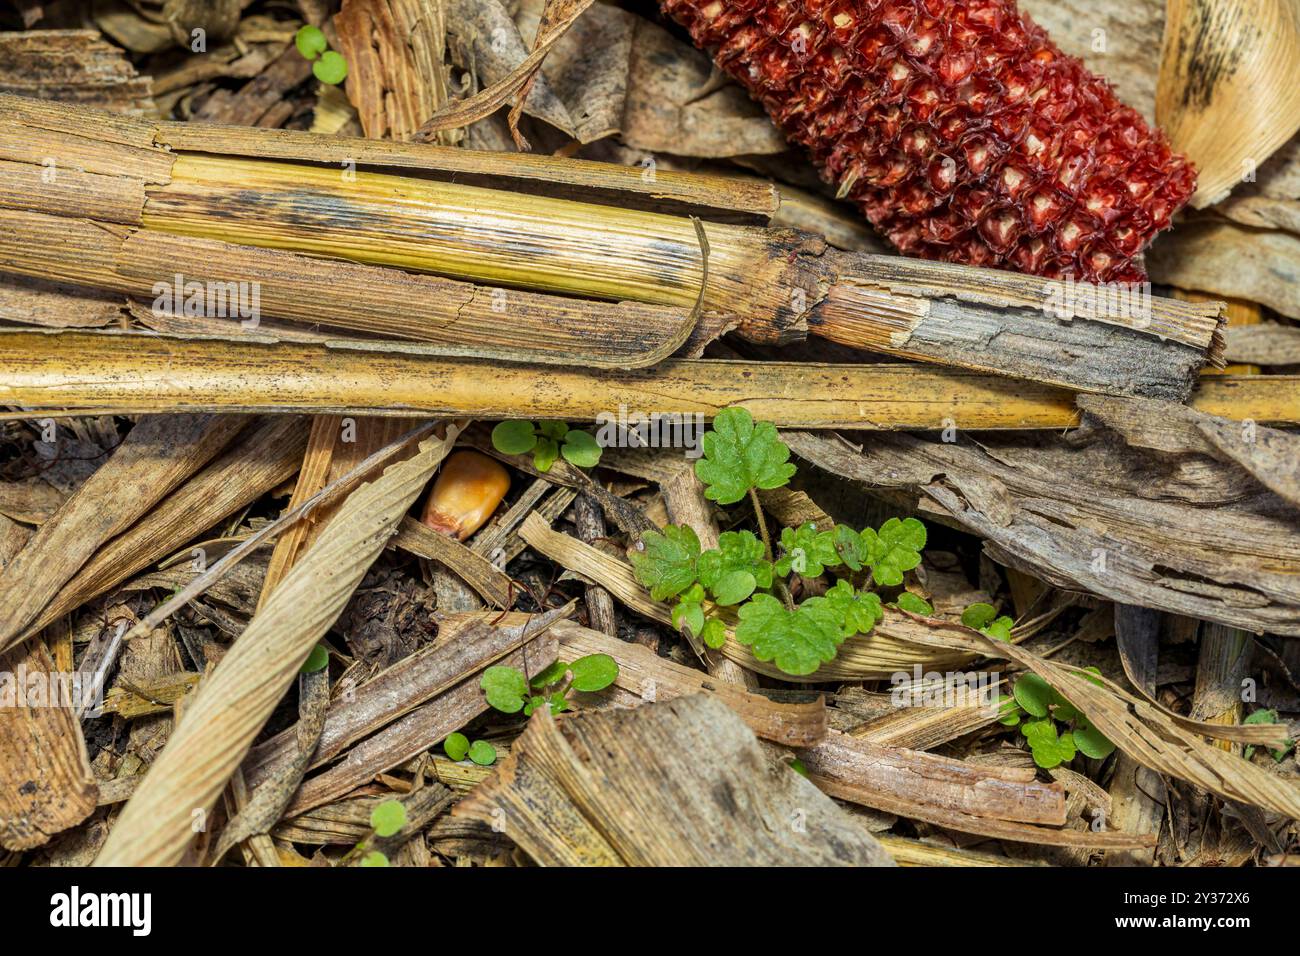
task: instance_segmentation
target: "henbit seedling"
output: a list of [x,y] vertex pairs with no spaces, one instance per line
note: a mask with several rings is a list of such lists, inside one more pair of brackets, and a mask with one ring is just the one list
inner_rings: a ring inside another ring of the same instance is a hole
[[[715,650],[726,643],[727,629],[716,609],[736,607],[735,639],[750,647],[758,661],[773,661],[782,672],[803,677],[834,658],[841,643],[851,636],[869,633],[884,615],[880,596],[867,588],[873,580],[877,586],[901,586],[905,572],[918,566],[927,531],[920,520],[891,518],[878,530],[856,531],[843,525],[823,530],[810,523],[780,530],[780,556],[775,555],[757,492],[782,487],[795,473],[788,449],[771,423],[754,421],[744,408],[722,409],[702,439],[703,456],[694,467],[705,488],[705,498],[730,505],[749,497],[759,535],[747,530],[723,532],[717,547],[704,551],[693,528],[673,525],[645,533],[628,555],[638,578],[656,601],[675,600],[670,619]],[[831,568],[843,568],[843,576],[824,594],[794,603],[787,578],[817,579]],[[914,596],[900,597],[915,614],[930,606]]]
[[[1044,769],[1052,769],[1073,759],[1078,751],[1093,759],[1102,759],[1114,752],[1115,746],[1049,684],[1031,671],[1020,676],[1013,687],[1013,697],[1002,697],[1000,701],[999,722],[1008,727],[1019,726],[1030,747],[1035,764]],[[1092,674],[1101,674],[1096,668],[1087,668]],[[1100,684],[1094,677],[1087,677],[1090,681]]]
[[312,72],[320,82],[329,85],[336,85],[344,81],[348,74],[348,66],[344,57],[335,51],[329,49],[327,40],[321,29],[309,24],[300,28],[295,35],[295,45],[298,51],[305,59],[312,61]]
[[365,867],[385,867],[389,865],[387,857],[381,852],[370,848],[375,838],[387,838],[397,835],[407,824],[407,816],[405,807],[399,800],[392,799],[378,802],[372,809],[370,817],[371,829],[343,858],[338,865],[347,866],[360,855],[357,865]]
[[580,429],[571,429],[565,422],[511,420],[500,422],[494,427],[491,437],[494,448],[503,454],[517,455],[532,452],[535,466],[540,473],[548,472],[559,456],[579,468],[591,468],[598,464],[603,450],[591,434]]
[[992,638],[1010,642],[1014,621],[1008,616],[998,616],[995,607],[986,603],[976,603],[967,607],[961,617],[962,624]]
[[329,654],[327,649],[321,644],[316,644],[311,651],[301,668],[301,673],[308,674],[317,672],[328,666],[329,662]]
[[480,682],[489,705],[503,713],[512,714],[522,711],[528,717],[541,706],[549,706],[552,715],[571,709],[567,697],[570,691],[597,692],[611,685],[617,678],[619,671],[616,661],[607,654],[595,654],[580,658],[570,663],[558,661],[534,676],[531,681],[517,668],[499,665],[486,668]]
[[[1246,724],[1275,724],[1279,722],[1277,710],[1273,709],[1258,709],[1245,718],[1241,723]],[[1270,749],[1269,753],[1277,763],[1281,763],[1285,758],[1295,747],[1297,742],[1293,739],[1289,739],[1285,747],[1281,749]],[[1248,745],[1244,751],[1244,755],[1247,760],[1252,758],[1257,748],[1253,745]]]
[[457,732],[449,735],[444,742],[444,750],[450,759],[458,762],[467,759],[481,766],[489,766],[495,762],[496,756],[495,748],[485,741],[476,739],[472,744],[464,734]]

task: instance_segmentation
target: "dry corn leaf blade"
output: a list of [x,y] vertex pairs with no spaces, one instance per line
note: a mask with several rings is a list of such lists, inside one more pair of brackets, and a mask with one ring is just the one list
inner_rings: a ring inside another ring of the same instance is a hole
[[1262,322],[1256,325],[1225,328],[1225,356],[1228,361],[1268,366],[1275,365],[1300,365],[1300,327],[1274,322]]
[[1284,231],[1262,231],[1215,219],[1199,218],[1184,223],[1154,244],[1147,254],[1147,265],[1153,280],[1182,288],[1199,289],[1219,295],[1258,302],[1292,318],[1300,318],[1300,236]]
[[[179,542],[189,541],[293,476],[301,460],[304,437],[301,423],[295,418],[284,417],[252,422],[224,451],[159,502],[136,523],[101,547],[53,598],[30,628],[34,632],[174,552]],[[186,549],[186,559],[193,560],[193,549]]]
[[935,643],[974,649],[989,657],[1010,659],[1039,675],[1079,709],[1116,747],[1144,766],[1162,774],[1184,780],[1217,795],[1300,819],[1300,786],[1268,772],[1237,755],[1208,744],[1203,737],[1267,746],[1281,746],[1286,736],[1286,726],[1265,724],[1230,726],[1191,720],[1125,691],[1113,682],[1046,659],[1024,647],[989,638],[966,627],[930,622]]
[[[41,845],[60,832],[81,822],[94,808],[98,791],[90,769],[83,732],[71,709],[48,699],[28,700],[29,674],[36,687],[57,686],[50,678],[59,671],[42,641],[30,641],[0,655],[0,847],[10,850],[24,850]],[[29,537],[28,531],[0,515],[0,574]]]
[[[544,78],[564,106],[572,122],[574,139],[585,144],[619,132],[624,112],[628,81],[628,72],[634,29],[641,19],[613,5],[595,4],[566,31],[545,60],[534,87]],[[531,43],[536,36],[544,12],[545,0],[523,0],[514,16],[524,42]]]
[[[56,670],[42,641],[32,641],[0,654],[0,847],[10,850],[27,850],[44,844],[53,836],[82,822],[95,809],[98,792],[90,767],[81,727],[72,707],[59,705],[45,698],[31,699],[32,688],[42,688],[40,694],[61,693]],[[68,688],[76,688],[69,676]]]
[[621,124],[621,140],[634,148],[677,155],[708,158],[785,153],[790,147],[763,111],[740,88],[729,82],[716,87],[711,83],[715,75],[707,55],[675,38],[660,25],[637,19],[630,56],[626,104]]
[[708,694],[628,709],[587,711],[556,719],[540,708],[493,777],[479,786],[452,814],[504,826],[504,833],[541,865],[755,866],[759,865],[862,866],[892,865],[892,860],[871,835],[798,774],[769,760],[751,731],[724,703]]
[[193,808],[210,809],[315,643],[336,618],[398,524],[452,445],[457,429],[449,427],[445,440],[426,439],[413,457],[389,467],[381,476],[353,491],[315,543],[288,573],[198,692],[176,730],[118,820],[97,860],[97,865],[170,864],[180,859],[189,843]]
[[[1067,817],[1062,785],[1037,782],[1035,771],[982,767],[897,746],[890,746],[826,730],[824,709],[814,739],[806,740],[804,705],[779,705],[661,658],[641,648],[566,621],[556,627],[565,659],[592,653],[608,653],[621,667],[614,686],[621,691],[612,702],[621,706],[635,706],[643,700],[670,700],[704,691],[724,702],[761,737],[798,749],[815,782],[833,796],[959,830],[1021,841],[1063,846],[1120,848],[1147,845],[1149,839],[1113,833],[1083,833],[1059,829]],[[591,696],[591,703],[610,703],[609,692]],[[788,711],[794,719],[793,725],[783,718]]]
[[1300,8],[1291,0],[1169,0],[1156,102],[1156,120],[1168,133],[1174,148],[1193,159],[1198,169],[1198,188],[1190,203],[1200,209],[1218,202],[1300,129]]
[[[527,86],[551,50],[577,18],[590,6],[593,0],[548,0],[549,28],[526,58],[510,69],[509,73],[472,97],[452,104],[424,122],[416,134],[416,139],[427,139],[435,132],[467,126],[493,113],[512,96]],[[572,133],[571,121],[561,128]],[[506,21],[513,30],[513,25],[507,17]]]
[[[358,742],[341,754],[333,764],[305,781],[286,811],[289,815],[301,813],[342,797],[381,773],[415,758],[490,709],[480,685],[480,670],[472,670],[463,680]],[[556,660],[557,642],[548,629],[533,633],[527,644],[494,662],[529,673],[538,671]]]
[[135,426],[103,465],[95,471],[39,530],[5,570],[9,586],[0,595],[0,650],[10,648],[52,598],[108,540],[125,531],[160,500],[216,455],[245,425],[247,420],[231,415],[184,415],[146,418]]
[[292,757],[253,792],[241,810],[223,829],[210,859],[212,865],[218,865],[228,850],[238,842],[268,833],[279,820],[299,786],[316,747],[325,723],[330,696],[329,672],[327,668],[299,675],[299,720],[295,727],[295,749]]
[[[573,611],[571,605],[532,617],[519,624],[494,624],[482,619],[474,619],[468,626],[450,629],[435,644],[424,647],[366,681],[326,712],[324,726],[307,767],[313,768],[335,759],[352,745],[420,707],[486,667],[532,643],[554,623]],[[255,784],[273,776],[298,753],[296,732],[291,728],[256,746],[243,766],[249,782]],[[545,666],[539,660],[527,669],[530,675]]]
[[[828,716],[823,699],[801,704],[776,703],[759,694],[749,692],[739,685],[710,678],[707,673],[680,665],[661,657],[641,645],[620,640],[566,620],[553,628],[560,641],[561,657],[568,661],[592,654],[607,654],[619,664],[619,671],[614,684],[617,691],[591,695],[590,703],[614,703],[626,706],[636,706],[645,701],[678,698],[705,691],[718,696],[762,739],[789,747],[812,746],[825,737],[828,729]],[[586,697],[579,695],[580,700],[588,702]]]

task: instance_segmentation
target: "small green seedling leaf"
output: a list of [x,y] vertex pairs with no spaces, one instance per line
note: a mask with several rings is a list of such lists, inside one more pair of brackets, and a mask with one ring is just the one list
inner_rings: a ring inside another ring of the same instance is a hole
[[980,602],[971,605],[964,610],[961,619],[962,624],[992,638],[1009,642],[1014,622],[1009,616],[998,616],[995,608],[989,604]]
[[[1243,724],[1275,724],[1279,722],[1277,710],[1273,709],[1259,709],[1254,711],[1243,720]],[[1276,762],[1281,763],[1296,745],[1295,740],[1289,740],[1284,748],[1278,749],[1270,748],[1270,754]],[[1253,745],[1249,745],[1245,748],[1244,755],[1247,760],[1252,758],[1257,748]]]
[[867,544],[859,533],[845,525],[837,525],[832,532],[825,532],[831,546],[839,559],[838,563],[842,563],[854,572],[860,571],[872,558]]
[[805,777],[809,777],[810,775],[806,766],[802,761],[797,758],[791,758],[788,763],[788,766],[794,771]]
[[1014,623],[1011,617],[1003,615],[997,618],[980,632],[991,638],[1007,642],[1011,642],[1011,635]]
[[609,686],[617,679],[619,671],[618,665],[612,657],[606,654],[592,654],[576,660],[569,666],[573,676],[572,687],[580,692],[597,692]]
[[881,586],[895,586],[903,583],[903,573],[919,566],[921,559],[921,551],[927,542],[927,533],[924,524],[916,518],[909,517],[903,520],[891,518],[876,532],[866,528],[862,533],[867,552],[871,557],[874,581]]
[[1033,758],[1036,764],[1043,769],[1052,769],[1073,759],[1076,754],[1076,746],[1072,734],[1068,732],[1058,735],[1054,722],[1049,718],[1023,723],[1020,728],[1030,745]]
[[961,616],[961,623],[965,626],[978,631],[992,623],[997,615],[996,608],[990,604],[979,602],[966,607]]
[[310,653],[301,668],[301,673],[308,674],[317,672],[328,666],[329,662],[329,655],[327,650],[322,644],[316,644]]
[[386,800],[376,805],[372,810],[370,818],[371,826],[378,837],[385,838],[394,836],[406,825],[407,815],[404,805],[396,800]]
[[463,733],[455,732],[447,736],[443,744],[444,751],[451,760],[459,762],[466,758],[470,744],[468,739]]
[[717,604],[721,606],[734,606],[739,604],[749,597],[756,590],[757,582],[753,574],[747,571],[738,570],[727,573],[718,578],[712,589]]
[[530,687],[534,690],[542,690],[549,686],[562,682],[566,676],[569,665],[565,661],[558,660],[531,678]]
[[733,606],[745,600],[758,588],[769,588],[772,583],[772,565],[764,557],[764,545],[751,531],[723,532],[719,537],[719,547],[702,553],[697,562],[697,571],[700,583],[709,590],[718,605]]
[[476,740],[470,747],[468,754],[470,760],[474,763],[480,766],[490,766],[496,761],[496,752],[492,745],[482,740]]
[[695,583],[697,574],[696,563],[701,555],[700,543],[694,530],[688,526],[667,525],[661,532],[647,531],[641,535],[642,549],[632,548],[627,553],[639,581],[650,590],[651,596],[655,601],[662,601],[675,596],[688,589]]
[[859,634],[868,634],[883,617],[883,609],[879,595],[872,592],[855,592],[852,586],[846,581],[841,579],[825,595],[828,606],[833,609],[840,623],[842,637],[846,638]]
[[543,695],[534,695],[529,697],[523,708],[523,715],[530,716],[539,708],[547,705],[547,698]]
[[492,707],[504,713],[510,714],[519,712],[524,706],[528,693],[528,683],[523,673],[512,667],[498,665],[487,668],[481,677],[480,686],[484,691],[488,702]]
[[683,594],[672,610],[670,618],[673,626],[679,630],[686,628],[693,635],[701,634],[705,625],[705,616],[702,605],[704,594],[703,587],[696,583]]
[[703,455],[695,464],[696,475],[706,485],[705,498],[725,505],[740,501],[752,489],[772,489],[786,485],[796,469],[789,461],[790,449],[779,439],[775,426],[768,422],[754,423],[751,414],[742,408],[729,408],[720,411],[714,420],[712,428],[701,439]]
[[838,566],[842,560],[835,547],[833,532],[818,532],[814,523],[807,522],[794,529],[786,528],[781,531],[780,544],[783,554],[776,564],[776,572],[783,576],[795,573],[807,578],[814,578],[822,574],[826,566]]
[[898,608],[909,613],[924,616],[932,616],[933,608],[930,603],[909,591],[902,591],[895,602]]
[[327,50],[312,64],[312,72],[320,82],[329,85],[336,85],[344,81],[348,74],[348,66],[344,57],[333,50]]
[[1013,697],[1006,695],[999,695],[999,710],[998,723],[1009,727],[1018,725],[1025,713]]
[[1113,753],[1116,748],[1114,744],[1099,731],[1085,721],[1081,721],[1075,727],[1072,733],[1073,740],[1078,750],[1087,756],[1094,759],[1103,759]]
[[504,454],[522,454],[533,450],[537,443],[538,437],[534,424],[530,421],[513,420],[499,422],[492,430],[491,438],[494,449]]
[[308,24],[300,28],[295,35],[295,45],[299,53],[307,60],[314,60],[328,49],[328,43],[326,37],[318,27]]
[[562,456],[572,464],[581,468],[591,468],[597,466],[603,451],[593,435],[583,430],[574,429],[566,432],[562,449]]
[[534,464],[538,471],[544,473],[548,472],[560,455],[560,446],[556,440],[546,437],[539,437],[533,450]]
[[544,437],[549,438],[557,442],[562,442],[569,431],[569,427],[566,422],[549,420],[538,422],[537,428],[538,432]]
[[708,618],[705,623],[699,635],[704,644],[711,649],[720,649],[725,645],[727,636],[725,624],[718,618]]
[[1056,694],[1044,679],[1033,673],[1025,673],[1018,678],[1013,688],[1014,699],[1024,711],[1037,718],[1047,718],[1049,714],[1049,705],[1055,702]]
[[563,694],[557,691],[553,693],[547,698],[547,702],[553,715],[558,714],[570,709],[570,705]]
[[389,860],[382,852],[376,851],[370,851],[361,858],[359,865],[363,867],[389,867]]
[[771,595],[759,594],[738,610],[740,622],[735,631],[736,640],[751,647],[758,661],[774,661],[778,669],[793,676],[802,676],[813,673],[823,663],[834,659],[837,647],[844,640],[839,616],[825,598],[808,598],[793,613]]

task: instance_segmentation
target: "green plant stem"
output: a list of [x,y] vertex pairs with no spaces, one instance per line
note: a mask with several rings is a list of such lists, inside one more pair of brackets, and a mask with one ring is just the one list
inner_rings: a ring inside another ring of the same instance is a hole
[[[775,559],[770,536],[767,528],[760,501],[755,488],[751,487],[748,492],[756,517],[759,533],[764,546],[766,560],[774,563]],[[773,583],[778,595],[788,609],[794,611],[794,604],[792,596],[785,583],[780,577],[776,576]]]
[[765,549],[765,557],[769,562],[774,561],[773,551],[771,541],[763,514],[760,502],[755,489],[751,487],[748,492],[752,504],[755,512],[759,533]]

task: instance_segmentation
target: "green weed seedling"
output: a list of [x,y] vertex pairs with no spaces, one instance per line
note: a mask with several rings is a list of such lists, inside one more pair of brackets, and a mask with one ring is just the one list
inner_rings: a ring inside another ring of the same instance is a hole
[[[724,531],[716,548],[704,550],[693,528],[675,525],[644,533],[628,555],[637,576],[656,601],[672,601],[672,624],[691,633],[712,649],[723,646],[728,632],[717,610],[734,607],[737,620],[734,636],[761,661],[774,661],[777,669],[794,676],[809,675],[834,658],[840,645],[849,637],[870,633],[883,616],[882,597],[873,588],[894,588],[903,584],[905,573],[919,566],[927,537],[926,527],[916,518],[891,518],[878,529],[855,530],[843,525],[824,530],[811,523],[781,530],[775,553],[757,493],[786,485],[797,470],[773,423],[757,422],[742,407],[721,410],[701,442],[703,454],[694,466],[708,499],[727,506],[748,499],[753,509],[756,530]],[[837,569],[839,579],[822,594],[794,603],[789,587],[795,576],[812,581],[831,569]],[[899,606],[914,613],[933,613],[928,603],[904,591],[898,595]]]
[[966,608],[961,617],[962,624],[992,638],[1009,642],[1014,621],[1008,616],[998,616],[995,607],[986,603],[975,603]]
[[[1032,672],[1021,675],[1013,686],[1013,697],[1001,697],[999,722],[1008,727],[1018,726],[1029,745],[1035,764],[1044,769],[1051,769],[1073,760],[1078,752],[1095,759],[1107,758],[1116,747],[1076,709],[1042,678]],[[1092,674],[1101,674],[1096,668],[1087,668]],[[1100,681],[1090,677],[1092,681],[1100,686]]]
[[490,766],[496,761],[496,751],[490,744],[482,740],[476,740],[471,743],[464,734],[456,732],[449,735],[444,742],[443,746],[445,752],[449,758],[457,762],[467,759],[480,766]]
[[385,867],[390,864],[387,858],[381,851],[370,849],[375,838],[388,838],[400,832],[407,823],[407,814],[404,806],[399,800],[391,799],[378,803],[372,810],[370,819],[371,831],[349,851],[340,864],[347,865],[353,860],[359,858],[357,865],[365,867]]
[[295,45],[300,54],[306,59],[312,62],[312,72],[319,81],[328,85],[336,85],[344,81],[348,74],[348,67],[345,58],[335,51],[329,49],[327,39],[320,29],[309,24],[299,29],[295,35]]
[[490,706],[503,713],[512,714],[521,712],[529,717],[538,707],[549,706],[552,715],[571,709],[567,697],[569,691],[594,692],[605,689],[615,681],[619,672],[617,662],[607,654],[595,654],[580,658],[570,663],[557,661],[529,680],[522,671],[508,666],[498,665],[487,668],[479,682]]
[[492,431],[492,442],[495,449],[503,454],[524,454],[532,451],[534,464],[539,472],[548,472],[559,456],[579,468],[596,467],[603,451],[591,433],[578,429],[571,429],[565,422],[512,420],[498,423]]
[[[1243,724],[1275,724],[1279,722],[1277,710],[1271,709],[1260,709],[1253,712],[1243,720]],[[1289,739],[1285,747],[1281,749],[1270,749],[1269,753],[1277,763],[1281,763],[1295,747],[1297,742],[1293,739]],[[1249,745],[1245,748],[1244,755],[1247,760],[1252,758],[1257,748],[1253,745]]]

